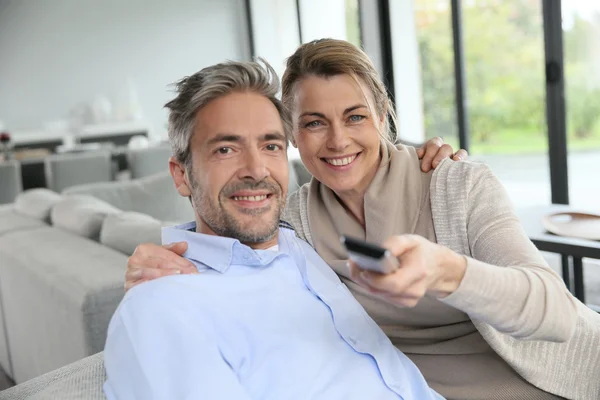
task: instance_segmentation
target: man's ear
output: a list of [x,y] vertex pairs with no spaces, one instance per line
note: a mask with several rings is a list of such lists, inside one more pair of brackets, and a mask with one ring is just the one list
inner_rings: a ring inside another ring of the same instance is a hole
[[189,179],[186,168],[179,162],[173,157],[169,157],[169,169],[177,190],[180,195],[184,197],[190,197],[192,192],[191,191],[191,186],[189,183]]

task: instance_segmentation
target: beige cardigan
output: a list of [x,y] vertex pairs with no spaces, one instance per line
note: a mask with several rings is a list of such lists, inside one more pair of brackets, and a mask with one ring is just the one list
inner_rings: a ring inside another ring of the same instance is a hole
[[[600,316],[565,292],[566,288],[547,271],[538,272],[533,268],[523,273],[516,267],[511,267],[511,271],[469,258],[467,271],[459,289],[442,301],[469,315],[478,330],[493,349],[528,382],[548,392],[571,399],[600,400]],[[485,165],[473,163],[443,161],[432,175],[430,191],[432,213],[437,242],[471,258],[479,234],[488,227],[490,214],[501,214],[507,218],[516,218],[502,186]],[[305,185],[289,199],[285,219],[294,226],[299,236],[313,244],[308,215],[309,186]],[[482,246],[488,253],[483,258],[488,261],[494,259],[494,243],[478,244],[480,253]],[[531,320],[544,319],[543,328],[531,333]],[[503,237],[510,237],[512,232],[505,232]],[[576,326],[565,331],[564,326]],[[515,310],[515,305],[523,308]]]

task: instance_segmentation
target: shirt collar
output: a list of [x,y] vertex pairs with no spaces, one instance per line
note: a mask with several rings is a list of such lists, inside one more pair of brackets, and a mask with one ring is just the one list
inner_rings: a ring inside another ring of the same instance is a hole
[[195,232],[196,222],[192,222],[170,227],[166,227],[162,229],[162,243],[165,244],[182,241],[188,242],[188,250],[182,255],[186,258],[204,264],[209,267],[223,273],[229,268],[232,258],[234,244],[240,242],[235,239],[213,235],[209,235]]
[[[204,234],[196,232],[196,222],[190,222],[175,226],[162,228],[162,243],[165,244],[176,242],[185,241],[188,243],[188,249],[182,256],[192,261],[200,263],[210,268],[222,273],[226,272],[232,264],[241,262],[251,265],[261,265],[270,262],[275,257],[277,253],[282,251],[281,244],[277,252],[273,251],[272,254],[265,254],[258,256],[256,252],[236,239],[225,237]],[[281,239],[281,228],[280,230],[280,241]]]

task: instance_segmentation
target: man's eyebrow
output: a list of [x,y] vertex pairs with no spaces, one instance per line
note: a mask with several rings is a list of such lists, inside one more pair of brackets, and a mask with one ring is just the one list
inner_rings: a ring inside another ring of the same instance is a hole
[[281,133],[277,132],[272,132],[265,134],[262,138],[261,137],[262,141],[287,141],[286,136]]
[[212,138],[207,141],[207,145],[212,145],[217,143],[226,142],[240,142],[244,139],[242,137],[238,135],[232,134],[222,133],[224,134],[218,134]]

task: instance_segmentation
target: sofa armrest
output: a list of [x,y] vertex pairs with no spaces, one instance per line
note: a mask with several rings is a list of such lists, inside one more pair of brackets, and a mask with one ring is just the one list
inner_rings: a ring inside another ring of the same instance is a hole
[[102,352],[100,352],[68,365],[35,378],[1,392],[0,399],[5,400],[41,400],[50,399],[73,400],[99,400],[106,399],[103,392],[103,386],[106,376]]
[[123,254],[77,235],[48,226],[0,236],[0,257],[2,261],[0,291],[15,383],[20,383],[103,350],[110,318],[124,295],[123,288],[127,257]]

